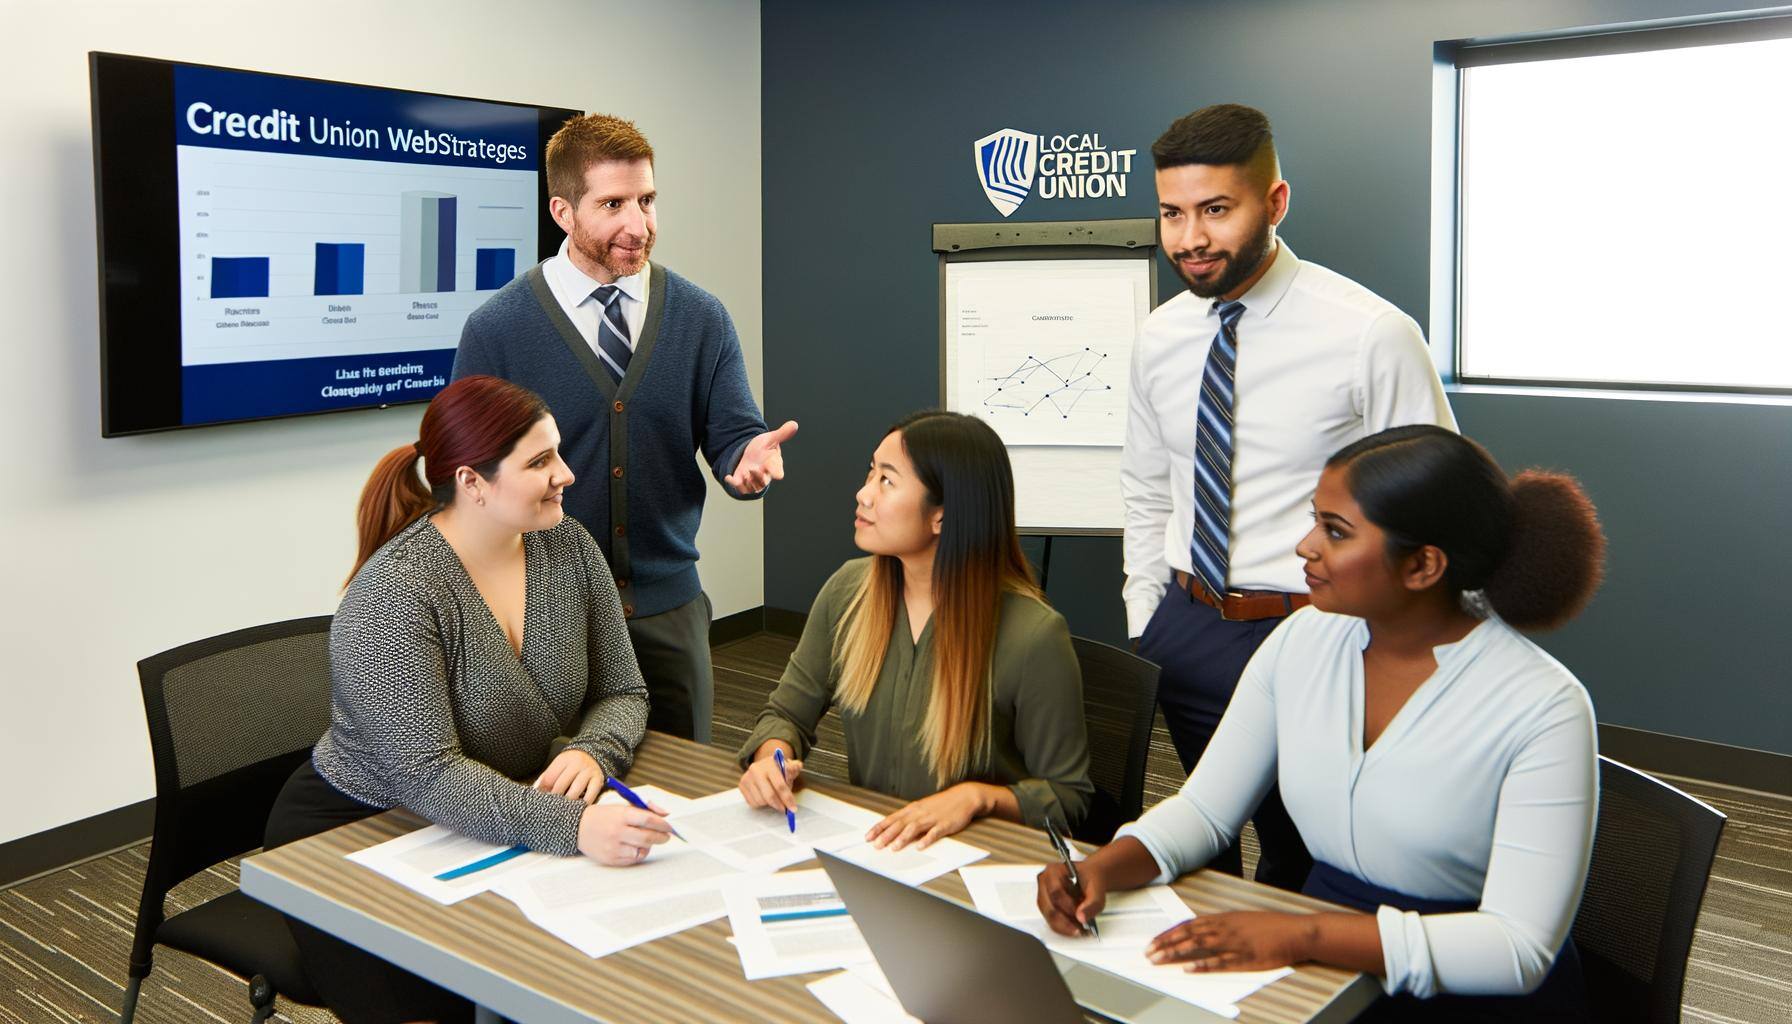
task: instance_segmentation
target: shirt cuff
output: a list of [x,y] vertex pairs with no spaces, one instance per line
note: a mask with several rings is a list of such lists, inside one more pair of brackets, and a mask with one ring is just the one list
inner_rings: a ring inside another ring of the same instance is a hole
[[1129,595],[1125,603],[1128,626],[1128,638],[1135,639],[1141,637],[1154,614],[1164,598],[1168,588],[1160,584],[1155,589],[1148,591],[1142,596]]
[[578,842],[579,828],[586,805],[582,802],[541,792],[542,800],[536,801],[542,813],[537,815],[524,844],[535,851],[561,856],[571,856],[579,853]]
[[737,753],[737,764],[743,771],[749,767],[758,748],[768,740],[778,740],[790,745],[793,757],[798,760],[804,759],[809,749],[798,729],[792,724],[775,716],[768,716],[766,720],[762,720],[749,735]]
[[610,737],[589,737],[581,736],[569,740],[564,748],[581,751],[592,757],[607,777],[619,777],[625,775],[632,763],[632,757],[625,753],[618,753],[617,748],[618,744]]
[[1175,881],[1176,876],[1168,865],[1172,863],[1148,831],[1139,827],[1140,822],[1133,822],[1123,826],[1115,832],[1114,841],[1130,836],[1144,845],[1159,869],[1159,873],[1150,884],[1169,884]]
[[1375,913],[1384,956],[1383,988],[1390,995],[1404,992],[1418,998],[1429,998],[1438,992],[1435,971],[1421,915],[1382,904]]
[[1033,828],[1043,828],[1048,819],[1067,829],[1073,829],[1076,823],[1070,822],[1067,813],[1058,800],[1056,792],[1046,779],[1032,778],[1023,780],[1007,786],[1015,796],[1023,823]]

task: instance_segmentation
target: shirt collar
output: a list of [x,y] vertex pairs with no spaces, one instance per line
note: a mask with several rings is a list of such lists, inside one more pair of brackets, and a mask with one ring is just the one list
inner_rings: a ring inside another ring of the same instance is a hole
[[[569,258],[570,237],[562,241],[558,254],[561,258],[560,284],[570,294],[580,296],[581,302],[604,284],[581,271]],[[646,276],[649,272],[649,266],[645,265],[641,271],[633,275],[619,278],[613,283],[624,296],[636,302],[643,301]]]
[[[1272,263],[1260,279],[1243,295],[1237,300],[1243,304],[1247,313],[1252,313],[1265,318],[1271,314],[1288,292],[1299,269],[1299,259],[1286,244],[1278,238],[1276,251],[1270,258]],[[1208,315],[1217,317],[1217,312],[1210,303]]]

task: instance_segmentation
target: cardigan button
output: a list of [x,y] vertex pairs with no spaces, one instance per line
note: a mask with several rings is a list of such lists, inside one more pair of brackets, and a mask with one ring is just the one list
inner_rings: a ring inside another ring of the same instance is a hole
[[616,582],[618,589],[626,589],[629,585],[629,581],[626,579],[617,579]]
[[626,528],[624,525],[619,524],[614,527],[614,536],[621,537],[625,536]]
[[614,412],[619,413],[624,412],[624,403],[620,401],[614,401],[612,408]]
[[617,466],[612,468],[612,477],[620,479],[623,475],[623,467]]
[[635,613],[635,607],[632,603],[623,605],[623,610],[625,617],[633,617]]

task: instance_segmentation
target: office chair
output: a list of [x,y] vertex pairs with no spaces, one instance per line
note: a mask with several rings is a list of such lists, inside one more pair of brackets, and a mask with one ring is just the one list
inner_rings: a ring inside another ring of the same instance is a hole
[[152,948],[158,944],[185,951],[249,979],[252,1024],[260,1024],[273,1013],[275,994],[312,1006],[321,1002],[304,974],[290,930],[277,911],[234,890],[165,920],[164,899],[172,887],[221,861],[260,847],[269,812],[286,779],[306,757],[329,723],[330,681],[327,645],[331,617],[317,616],[243,629],[169,650],[140,661],[138,668],[156,775],[154,833],[135,931],[120,1024],[132,1023],[141,985],[152,969]]
[[1090,759],[1090,776],[1097,792],[1085,822],[1074,831],[1077,839],[1104,845],[1121,825],[1136,819],[1142,812],[1145,773],[1155,714],[1159,668],[1155,664],[1116,647],[1079,637],[1071,638],[1081,670]]
[[1589,874],[1572,933],[1583,964],[1590,1003],[1600,1024],[1671,1024],[1680,1020],[1686,964],[1710,870],[1726,816],[1703,802],[1643,772],[1602,756],[1600,760],[1600,806]]

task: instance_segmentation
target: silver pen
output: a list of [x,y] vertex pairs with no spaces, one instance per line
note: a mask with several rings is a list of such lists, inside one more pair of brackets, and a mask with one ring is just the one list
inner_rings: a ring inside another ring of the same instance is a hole
[[[1052,845],[1067,870],[1070,884],[1075,888],[1079,901],[1082,895],[1080,879],[1068,842],[1061,835],[1052,819],[1048,817],[1045,824],[1048,835]],[[1099,940],[1100,935],[1094,919],[1081,924],[1082,932]]]

